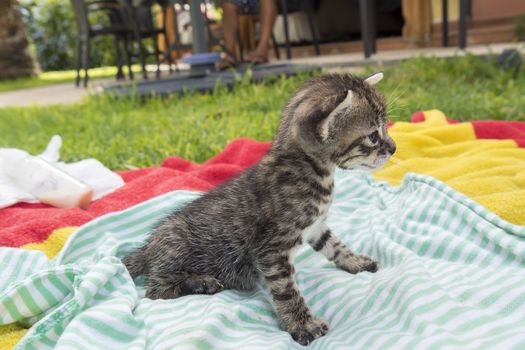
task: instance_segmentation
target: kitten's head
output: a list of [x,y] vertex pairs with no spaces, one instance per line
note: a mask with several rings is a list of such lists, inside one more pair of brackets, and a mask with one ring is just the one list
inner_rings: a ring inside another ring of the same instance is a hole
[[330,161],[337,166],[346,169],[374,169],[383,166],[396,149],[395,143],[387,133],[387,125],[386,107],[384,99],[373,86],[377,82],[382,79],[382,73],[377,73],[364,79],[349,75],[330,74],[313,79],[300,88],[289,101],[282,118],[277,138],[275,142],[277,147],[292,143],[299,146],[306,152]]

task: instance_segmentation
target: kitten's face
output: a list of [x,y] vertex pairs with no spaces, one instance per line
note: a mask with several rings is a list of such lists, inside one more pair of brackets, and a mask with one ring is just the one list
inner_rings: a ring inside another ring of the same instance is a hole
[[340,143],[339,149],[334,152],[332,158],[333,162],[339,167],[345,169],[358,169],[371,170],[381,168],[395,152],[396,148],[394,141],[387,133],[386,123],[381,120],[378,125],[368,128],[355,130],[347,135]]
[[386,106],[383,98],[372,86],[382,79],[382,73],[377,73],[365,79],[354,78],[349,80],[343,78],[344,84],[333,82],[348,89],[345,98],[339,103],[335,107],[320,124],[320,135],[327,145],[333,145],[331,159],[338,167],[345,169],[376,169],[382,167],[396,150],[395,144],[387,132]]
[[328,160],[338,167],[345,169],[375,169],[383,166],[395,151],[395,142],[388,136],[386,127],[387,121],[385,100],[372,86],[382,78],[382,73],[377,73],[365,79],[347,75],[330,74],[313,79],[300,88],[290,101],[283,115],[276,142],[277,146],[292,141],[300,145],[303,150],[320,158]]

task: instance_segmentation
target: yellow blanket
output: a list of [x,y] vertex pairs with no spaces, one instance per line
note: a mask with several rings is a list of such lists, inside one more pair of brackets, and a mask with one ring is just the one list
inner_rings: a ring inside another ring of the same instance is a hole
[[446,183],[455,189],[472,198],[504,219],[516,224],[525,225],[525,149],[520,148],[514,140],[499,140],[477,139],[472,123],[449,124],[442,112],[435,110],[425,112],[425,121],[420,123],[397,122],[388,131],[397,144],[397,152],[386,167],[374,173],[377,180],[386,180],[392,184],[399,184],[407,171],[430,175]]

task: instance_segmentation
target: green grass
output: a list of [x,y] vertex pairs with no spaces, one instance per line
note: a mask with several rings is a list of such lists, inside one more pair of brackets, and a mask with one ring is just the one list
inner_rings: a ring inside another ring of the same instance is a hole
[[[199,162],[203,162],[218,152],[232,139],[243,136],[263,140],[271,140],[277,126],[280,112],[290,95],[308,76],[300,76],[256,85],[240,82],[233,90],[217,89],[211,94],[190,94],[165,98],[154,98],[143,101],[137,98],[117,99],[107,96],[93,97],[80,104],[71,106],[16,108],[0,109],[0,145],[25,149],[33,153],[41,152],[53,134],[59,134],[63,137],[62,160],[71,161],[94,156],[113,169],[124,169],[128,166],[142,167],[160,164],[166,156],[175,155]],[[449,60],[439,59],[413,59],[385,69],[385,79],[377,86],[385,95],[389,104],[390,116],[393,121],[407,120],[414,111],[439,108],[449,116],[460,120],[489,119],[525,120],[525,75],[523,71],[516,77],[484,59],[466,57]]]
[[[68,70],[66,71],[53,71],[41,73],[37,76],[8,80],[0,80],[0,92],[4,92],[30,88],[39,87],[62,83],[73,83],[76,77],[76,70]],[[88,74],[91,79],[114,77],[117,72],[117,67],[101,67],[99,68],[94,68],[90,69]],[[139,66],[132,66],[132,71],[139,71]]]

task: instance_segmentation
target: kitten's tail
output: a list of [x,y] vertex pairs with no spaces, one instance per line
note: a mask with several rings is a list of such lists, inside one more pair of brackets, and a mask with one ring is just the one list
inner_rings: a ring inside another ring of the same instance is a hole
[[146,264],[145,247],[141,247],[130,252],[130,254],[123,258],[122,261],[125,266],[133,279],[140,275],[144,274],[146,270]]

